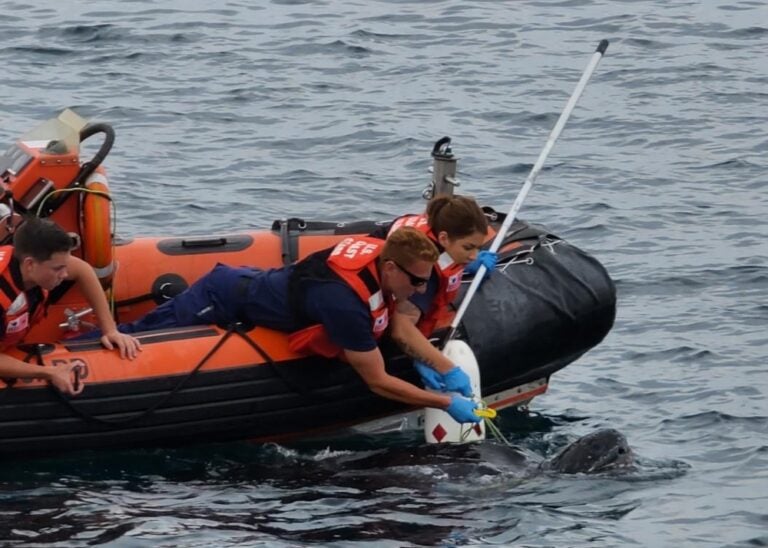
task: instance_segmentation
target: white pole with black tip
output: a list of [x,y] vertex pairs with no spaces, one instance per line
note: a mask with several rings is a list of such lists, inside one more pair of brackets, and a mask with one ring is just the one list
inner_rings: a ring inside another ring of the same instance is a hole
[[[492,243],[489,249],[492,253],[497,251],[514,221],[528,193],[571,114],[587,83],[603,56],[609,44],[608,40],[603,39],[599,44],[550,134],[544,147],[525,181],[523,186]],[[453,363],[462,366],[471,379],[473,390],[476,398],[481,399],[479,366],[473,351],[465,341],[453,339],[472,298],[477,291],[486,273],[485,265],[480,265],[442,342],[443,353],[452,359]],[[482,422],[477,425],[466,424],[462,425],[457,423],[444,411],[427,407],[424,418],[424,431],[426,441],[430,443],[461,443],[485,439],[485,428]]]

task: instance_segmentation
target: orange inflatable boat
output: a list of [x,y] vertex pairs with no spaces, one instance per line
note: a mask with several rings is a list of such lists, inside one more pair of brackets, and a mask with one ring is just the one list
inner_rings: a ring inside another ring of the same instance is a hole
[[[135,361],[123,360],[94,341],[72,341],[93,319],[82,296],[72,286],[55,289],[46,317],[11,354],[33,364],[80,364],[87,385],[81,395],[69,399],[41,381],[0,380],[0,458],[16,458],[23,455],[47,455],[68,450],[171,445],[242,439],[267,440],[306,437],[418,411],[372,394],[350,366],[340,361],[297,355],[288,350],[286,334],[259,327],[245,332],[238,325],[225,329],[215,326],[176,328],[138,334],[144,350]],[[280,266],[332,245],[348,234],[368,234],[378,223],[366,220],[340,224],[292,218],[276,221],[266,230],[190,237],[114,239],[108,182],[102,163],[113,143],[114,131],[108,124],[89,124],[68,110],[22,137],[0,159],[0,170],[5,192],[0,208],[0,243],[9,243],[20,213],[50,217],[82,240],[77,253],[94,267],[121,323],[132,320],[184,289],[219,262],[260,267]],[[520,221],[514,224],[502,246],[496,273],[480,287],[460,325],[459,334],[473,349],[480,365],[483,397],[493,408],[522,405],[546,390],[550,376],[600,342],[612,326],[615,314],[615,286],[597,260],[543,228]],[[420,379],[408,359],[385,340],[382,344],[389,372],[417,385]],[[81,141],[100,134],[104,141],[95,157],[83,163],[78,155]],[[505,217],[486,207],[494,227]]]

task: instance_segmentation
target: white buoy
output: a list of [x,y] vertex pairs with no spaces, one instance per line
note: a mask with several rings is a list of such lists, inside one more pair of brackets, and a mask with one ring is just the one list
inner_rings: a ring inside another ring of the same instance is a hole
[[[449,414],[442,410],[434,408],[426,408],[424,414],[424,433],[427,443],[463,443],[485,440],[485,426],[484,421],[477,423],[456,423]],[[442,352],[455,364],[459,365],[469,377],[474,396],[478,401],[481,397],[480,388],[480,374],[478,364],[473,352],[467,343],[461,340],[449,340]]]

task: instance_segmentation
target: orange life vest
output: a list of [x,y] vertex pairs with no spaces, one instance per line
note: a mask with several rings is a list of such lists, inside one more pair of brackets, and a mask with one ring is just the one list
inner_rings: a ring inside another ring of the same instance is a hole
[[[368,305],[371,316],[373,337],[378,340],[387,329],[390,316],[394,309],[394,300],[383,295],[377,265],[377,260],[383,248],[384,242],[380,239],[365,237],[350,237],[343,240],[330,251],[322,251],[305,259],[298,266],[305,261],[316,261],[324,255],[328,255],[324,262],[327,268],[351,287],[364,303]],[[319,355],[331,358],[340,356],[343,350],[329,339],[326,331],[320,323],[298,331],[289,335],[289,348],[294,352]]]
[[[422,315],[417,324],[418,329],[426,336],[431,335],[438,323],[442,320],[448,318],[448,305],[454,301],[460,289],[464,265],[455,263],[449,254],[443,251],[440,255],[434,269],[437,275],[438,287],[428,310]],[[437,238],[432,231],[428,224],[428,217],[424,214],[418,215],[406,215],[395,220],[389,230],[389,234],[401,227],[413,227],[425,233],[440,250],[441,248]]]
[[[4,331],[0,335],[0,350],[4,350],[22,341],[31,328],[42,316],[44,309],[44,304],[47,298],[47,292],[38,287],[25,291],[19,287],[13,277],[11,267],[13,259],[13,246],[0,246],[0,307],[4,313],[3,324]],[[37,303],[34,310],[30,310],[29,301]],[[34,298],[33,292],[38,292],[37,299]]]

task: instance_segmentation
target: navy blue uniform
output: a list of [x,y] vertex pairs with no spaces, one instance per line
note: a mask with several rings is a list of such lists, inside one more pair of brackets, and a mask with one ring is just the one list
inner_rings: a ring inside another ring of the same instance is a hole
[[289,305],[289,280],[294,267],[264,270],[243,267],[237,268],[219,264],[215,268],[183,292],[155,309],[139,320],[118,326],[121,332],[129,333],[181,326],[212,324],[226,327],[239,321],[256,326],[261,326],[285,332],[292,332],[317,323],[323,324],[332,342],[345,349],[362,352],[372,350],[378,346],[371,332],[369,308],[349,286],[340,280],[313,280],[304,282],[304,318],[296,318]]

